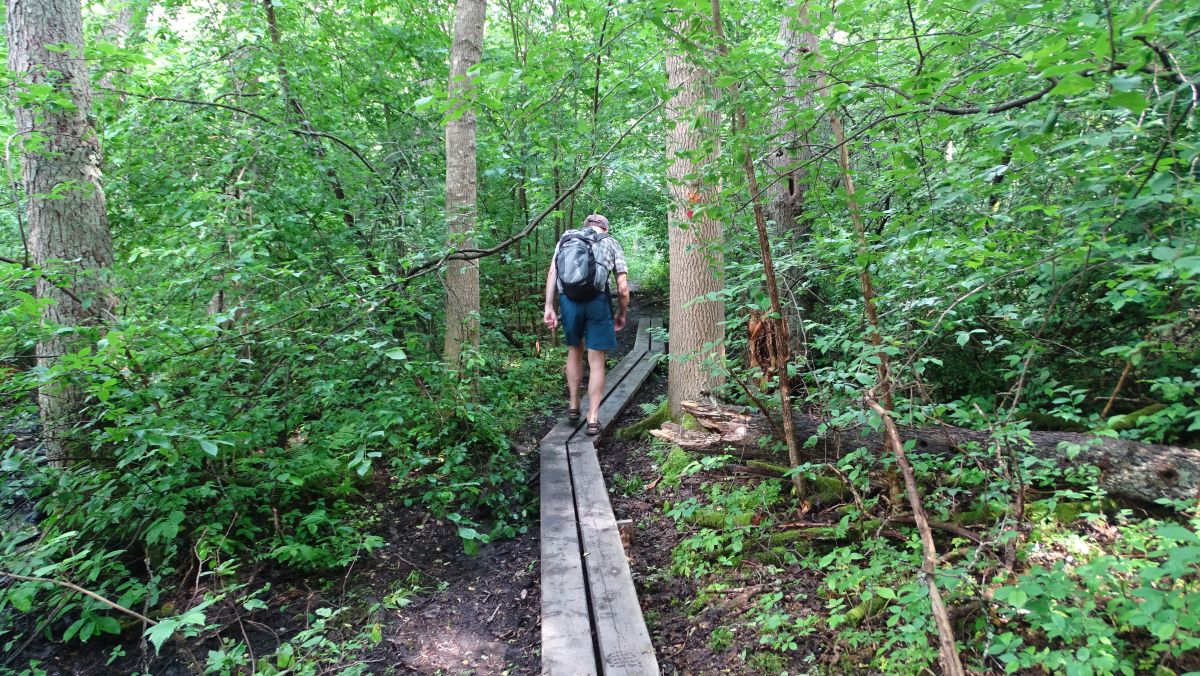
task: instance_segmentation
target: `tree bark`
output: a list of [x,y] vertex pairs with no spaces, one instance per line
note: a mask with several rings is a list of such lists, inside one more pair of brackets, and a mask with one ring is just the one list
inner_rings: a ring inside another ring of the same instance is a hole
[[[81,7],[79,0],[7,0],[8,66],[17,76],[10,99],[30,85],[48,85],[73,104],[69,107],[53,103],[14,105],[17,135],[23,141],[22,174],[25,189],[29,252],[33,263],[46,271],[37,281],[36,296],[53,301],[42,310],[46,324],[85,329],[72,333],[58,333],[38,345],[38,366],[52,370],[61,354],[77,351],[104,329],[115,305],[106,274],[114,259],[101,180],[101,148],[89,118],[92,100],[83,47]],[[52,463],[64,464],[70,432],[80,424],[85,399],[82,389],[54,376],[39,392],[39,405],[44,425],[46,453]]]
[[[797,214],[804,197],[804,179],[809,171],[805,168],[795,169],[811,154],[802,143],[806,139],[790,124],[794,124],[793,115],[799,103],[800,81],[797,74],[800,56],[804,51],[816,52],[816,34],[799,29],[810,24],[807,15],[807,2],[801,0],[793,6],[785,6],[778,38],[782,46],[780,61],[782,65],[783,91],[771,108],[771,136],[776,146],[767,158],[767,164],[776,176],[767,190],[766,216],[774,223],[776,232],[783,237],[791,237],[798,226]],[[812,107],[812,95],[805,93],[803,100],[805,106]]]
[[[446,169],[445,205],[448,237],[452,248],[473,248],[476,223],[477,175],[476,158],[476,120],[471,98],[473,86],[467,72],[481,61],[486,10],[485,0],[457,0],[450,60],[449,95],[451,103],[445,135]],[[447,268],[446,281],[444,360],[456,368],[461,362],[461,355],[464,345],[478,347],[480,333],[478,316],[480,309],[479,269],[477,260],[451,260]]]
[[[101,40],[115,45],[119,47],[124,47],[132,31],[134,15],[133,3],[128,1],[120,1],[113,7],[109,8],[109,14],[100,32]],[[101,90],[111,89],[114,71],[106,68],[101,74],[98,82]]]
[[[1065,467],[1096,466],[1101,469],[1100,486],[1112,496],[1146,502],[1162,498],[1194,500],[1200,487],[1200,450],[1078,433],[1032,431],[1019,450]],[[760,455],[760,437],[771,434],[769,425],[761,415],[744,413],[731,409],[720,409],[687,402],[685,407],[708,431],[684,430],[676,425],[668,425],[651,433],[691,450],[731,447],[752,456]],[[832,460],[861,446],[874,453],[882,453],[884,438],[879,432],[860,426],[822,430],[818,427],[826,422],[819,417],[797,413],[794,418],[798,439],[816,438],[816,443],[808,451],[811,457]],[[916,439],[916,445],[912,452],[947,456],[960,454],[967,446],[988,447],[990,433],[948,426],[919,428],[898,425],[898,432],[905,439]]]
[[[788,323],[781,306],[778,287],[760,189],[758,184],[750,147],[742,141],[743,168],[751,198],[766,286],[771,305],[771,315],[760,320],[766,328],[770,366],[776,371],[781,407],[782,425],[791,467],[800,466],[800,453],[793,425],[793,421],[789,371],[791,356],[788,334]],[[747,128],[744,112],[737,99],[738,87],[736,83],[727,89],[734,104],[731,119],[732,135],[735,139]],[[728,57],[728,43],[724,32],[719,0],[711,0],[714,30],[722,57]],[[807,493],[806,478],[798,472],[791,476],[797,495],[803,496]]]
[[[668,218],[670,302],[669,307],[670,355],[668,382],[668,398],[672,416],[679,416],[684,399],[696,398],[722,384],[725,378],[709,363],[724,361],[724,303],[719,300],[705,300],[703,296],[723,289],[723,229],[720,220],[709,212],[717,205],[718,189],[713,178],[706,176],[719,154],[718,114],[711,104],[712,77],[704,68],[693,61],[678,44],[671,44],[666,57],[666,67],[671,95],[666,107],[668,126],[667,142],[668,178],[672,203]],[[686,23],[680,27],[680,34],[688,34]]]
[[[824,76],[818,72],[805,87],[800,75],[801,58],[806,54],[816,56],[819,38],[811,30],[807,0],[795,0],[794,4],[785,5],[778,38],[781,45],[780,61],[782,65],[782,92],[771,108],[771,137],[776,145],[765,160],[772,176],[766,188],[767,201],[764,206],[767,218],[774,223],[774,231],[782,243],[784,252],[797,250],[805,246],[809,238],[811,221],[803,216],[803,207],[810,179],[807,165],[812,156],[809,133],[796,128],[796,113],[802,109],[812,109],[814,105],[813,89],[824,89]],[[783,284],[795,303],[788,303],[784,309],[784,316],[790,326],[798,328],[813,308],[815,295],[806,289],[807,276],[799,266],[782,269]],[[793,352],[807,360],[807,351],[803,331],[793,331],[789,337]]]

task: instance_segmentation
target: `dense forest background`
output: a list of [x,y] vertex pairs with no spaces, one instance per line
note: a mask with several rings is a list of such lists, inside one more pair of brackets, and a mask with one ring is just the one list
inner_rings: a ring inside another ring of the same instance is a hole
[[[932,575],[950,604],[963,662],[971,673],[1181,673],[1200,670],[1200,512],[1200,301],[1199,7],[1187,2],[948,0],[711,3],[652,0],[502,0],[487,4],[481,60],[457,81],[449,78],[456,8],[452,2],[200,0],[8,0],[4,204],[0,212],[0,608],[1,672],[37,673],[22,652],[33,641],[145,656],[196,645],[190,668],[230,673],[363,669],[387,608],[351,608],[357,621],[335,624],[328,608],[263,656],[229,615],[269,617],[264,581],[336,580],[386,542],[378,505],[397,504],[451,525],[468,554],[537,529],[532,465],[514,437],[526,420],[562,407],[562,347],[541,322],[542,287],[555,240],[591,212],[606,214],[629,259],[636,296],[669,302],[671,355],[668,413],[679,419],[683,400],[726,402],[779,421],[780,394],[808,426],[789,432],[773,422],[758,445],[760,477],[724,482],[738,452],[646,443],[663,486],[634,485],[682,534],[664,574],[694,581],[684,615],[720,611],[709,644],[751,673],[936,670],[939,657],[920,540],[909,525],[897,454],[852,439],[837,453],[824,442],[833,429],[882,428],[881,410],[913,431],[948,425],[982,433],[948,455],[907,448],[942,554]],[[111,233],[111,258],[89,266],[69,247],[39,254],[33,210],[101,196],[85,233]],[[14,17],[77,10],[82,40],[53,40],[50,51],[83,69],[82,81],[20,69]],[[54,135],[21,126],[58,115],[82,125],[102,181],[60,180],[40,190],[28,180],[30,163],[53,154]],[[447,204],[447,136],[465,114],[475,121],[474,225],[464,235]],[[459,324],[474,327],[450,351],[446,337],[447,294],[463,276],[455,262],[478,267],[479,304]],[[1089,433],[1092,440],[1034,450],[1043,431]],[[1102,456],[1092,451],[1115,439],[1140,452]],[[727,609],[728,590],[754,586],[741,608]],[[78,404],[47,418],[57,400]],[[78,308],[67,322],[53,308]]]

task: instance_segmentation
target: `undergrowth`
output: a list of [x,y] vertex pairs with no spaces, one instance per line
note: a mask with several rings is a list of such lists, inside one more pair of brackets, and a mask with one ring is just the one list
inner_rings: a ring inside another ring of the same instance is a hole
[[[493,349],[468,355],[462,374],[450,371],[416,339],[387,339],[374,330],[353,330],[337,337],[318,358],[302,334],[269,331],[230,347],[214,325],[183,328],[132,323],[108,332],[97,351],[62,360],[53,373],[22,371],[5,380],[0,395],[9,405],[0,502],[12,518],[0,537],[0,571],[21,576],[0,587],[0,653],[23,646],[30,637],[88,642],[106,635],[137,635],[143,626],[105,602],[57,583],[77,584],[107,601],[157,621],[145,631],[156,652],[170,637],[199,637],[216,651],[207,661],[214,672],[229,673],[252,664],[243,638],[220,621],[234,605],[249,619],[265,609],[246,586],[258,579],[297,575],[314,577],[342,570],[384,543],[379,533],[380,505],[391,501],[453,524],[468,554],[494,539],[511,538],[535,523],[527,464],[509,438],[527,417],[546,408],[562,356],[553,350],[534,358]],[[14,423],[35,420],[31,390],[47,378],[70,380],[90,394],[84,462],[55,468],[21,442],[37,431]],[[343,609],[328,608],[310,617],[304,630],[266,660],[282,672],[353,662],[340,653],[363,642],[351,636],[337,645],[325,636]],[[275,363],[276,379],[257,377],[250,362]]]
[[[1057,471],[1026,458],[1039,485],[1061,487],[1039,493],[1017,520],[1005,495],[989,491],[992,480],[963,471],[962,462],[917,455],[927,507],[935,518],[969,522],[979,542],[945,531],[935,533],[942,558],[937,580],[950,611],[965,666],[981,673],[1046,672],[1069,674],[1172,674],[1200,670],[1200,536],[1195,535],[1200,519],[1184,505],[1163,505],[1155,516],[1081,494],[1078,473]],[[657,445],[665,513],[685,535],[672,552],[671,573],[694,579],[699,590],[688,606],[690,614],[724,617],[709,639],[709,648],[721,652],[756,642],[761,650],[740,653],[755,673],[852,672],[911,673],[939,669],[927,588],[921,574],[922,548],[914,528],[887,520],[886,498],[864,473],[851,480],[864,500],[802,506],[786,480],[729,475],[717,466],[704,469],[680,449]],[[865,463],[861,450],[839,459],[835,464],[847,474]],[[1002,562],[1005,546],[1015,546],[1015,564],[1010,571]],[[994,458],[994,449],[977,449],[966,461]],[[985,518],[979,515],[980,501],[992,505]]]

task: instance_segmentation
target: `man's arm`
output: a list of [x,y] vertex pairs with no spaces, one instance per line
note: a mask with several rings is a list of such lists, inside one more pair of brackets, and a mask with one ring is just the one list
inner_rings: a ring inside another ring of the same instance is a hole
[[623,329],[625,325],[627,312],[630,301],[630,291],[627,278],[627,273],[617,273],[617,281],[619,304],[618,314],[614,319],[614,328],[619,331]]
[[553,329],[557,327],[557,317],[555,313],[553,301],[556,288],[556,266],[553,260],[547,274],[545,290],[544,321],[548,328]]

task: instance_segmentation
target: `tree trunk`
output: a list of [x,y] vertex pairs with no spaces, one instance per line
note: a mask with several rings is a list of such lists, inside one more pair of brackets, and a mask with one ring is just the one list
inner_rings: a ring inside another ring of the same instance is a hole
[[[445,204],[448,239],[452,248],[468,248],[474,245],[473,237],[476,224],[476,122],[471,96],[472,85],[467,72],[481,61],[486,9],[485,0],[457,0],[450,60],[449,94],[451,105],[445,132],[446,172]],[[456,368],[460,363],[463,346],[478,346],[480,301],[479,270],[477,260],[452,260],[447,267],[446,283],[444,360]]]
[[667,158],[670,163],[668,178],[672,203],[668,218],[670,285],[669,323],[671,359],[669,365],[668,398],[672,416],[678,416],[684,399],[698,397],[723,383],[720,363],[714,368],[711,361],[724,361],[724,303],[719,300],[702,300],[706,294],[719,291],[723,286],[722,223],[709,211],[716,207],[718,190],[714,179],[706,176],[719,153],[718,128],[720,117],[709,101],[712,83],[710,74],[686,55],[680,46],[672,44],[665,59],[671,97],[666,106],[668,124]]
[[[799,74],[801,57],[805,54],[816,54],[818,45],[817,37],[811,30],[807,0],[798,0],[793,4],[785,5],[778,38],[781,45],[782,92],[771,109],[771,137],[776,146],[765,159],[771,175],[767,188],[766,216],[774,223],[774,230],[782,244],[781,251],[786,253],[804,247],[809,238],[810,222],[802,213],[811,169],[802,165],[811,160],[810,132],[795,127],[797,110],[814,107],[813,86],[820,88],[824,86],[823,75],[816,75],[805,90]],[[806,289],[806,276],[802,267],[784,267],[781,273],[789,301],[784,308],[784,316],[790,327],[801,327],[806,315],[811,314],[815,296]],[[808,359],[803,330],[793,330],[790,337],[793,353]]]
[[[25,189],[29,252],[33,263],[55,278],[52,284],[44,274],[37,282],[37,297],[54,301],[42,310],[47,324],[94,330],[57,334],[38,345],[38,365],[52,369],[60,355],[81,349],[105,327],[115,303],[107,282],[107,270],[113,263],[112,242],[108,227],[100,172],[101,148],[89,119],[91,95],[83,48],[81,6],[79,0],[7,0],[8,66],[17,76],[16,90],[32,85],[50,85],[73,105],[14,106],[17,134],[23,143],[22,174]],[[55,378],[39,390],[39,404],[45,429],[46,451],[51,462],[64,465],[70,432],[80,424],[85,395],[80,388]]]
[[[778,38],[782,46],[780,58],[783,68],[783,91],[771,108],[771,136],[776,146],[767,158],[767,164],[774,174],[772,184],[767,187],[766,215],[775,225],[776,232],[783,237],[791,237],[798,225],[797,212],[803,198],[804,180],[808,170],[796,166],[811,154],[801,142],[805,139],[797,129],[788,126],[795,122],[793,117],[800,91],[800,83],[797,74],[800,55],[811,47],[806,43],[810,35],[814,43],[816,35],[800,31],[799,24],[808,25],[807,4],[802,0],[794,6],[785,6]],[[811,93],[804,96],[804,105],[812,107]]]
[[[100,32],[100,40],[120,47],[124,47],[132,31],[134,15],[133,2],[123,1],[118,3],[115,7],[109,9],[109,13]],[[111,88],[114,71],[106,68],[101,74],[98,83],[100,90],[106,90]]]
[[[321,139],[315,139],[311,136],[315,130],[304,107],[292,89],[290,75],[286,67],[282,45],[282,35],[275,10],[274,0],[262,0],[270,38],[275,52],[277,74],[279,78],[281,92],[289,110],[294,113],[300,126],[309,136],[305,136],[305,143],[311,150],[318,164],[328,164],[326,160],[326,152]],[[330,164],[325,171],[332,192],[337,200],[342,213],[343,222],[352,230],[356,230],[356,219],[339,175]],[[372,273],[378,275],[379,271],[368,242],[364,245],[364,256]]]
[[[1112,496],[1148,502],[1161,498],[1194,500],[1200,487],[1200,450],[1077,433],[1032,431],[1022,451],[1068,468],[1094,464],[1101,469],[1100,486]],[[708,431],[685,430],[671,423],[652,433],[688,449],[697,450],[732,447],[758,456],[761,437],[770,434],[770,427],[760,414],[749,415],[730,409],[718,409],[689,402],[684,406]],[[811,457],[830,461],[861,446],[878,455],[883,449],[883,435],[862,426],[819,431],[819,426],[826,421],[814,416],[795,414],[794,418],[798,439],[816,438],[816,444],[807,451]],[[987,447],[990,433],[947,426],[922,428],[899,426],[898,431],[903,440],[916,439],[916,445],[912,452],[946,456],[960,454],[962,448],[972,445]]]

